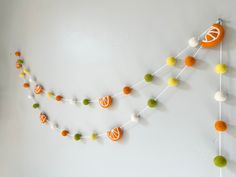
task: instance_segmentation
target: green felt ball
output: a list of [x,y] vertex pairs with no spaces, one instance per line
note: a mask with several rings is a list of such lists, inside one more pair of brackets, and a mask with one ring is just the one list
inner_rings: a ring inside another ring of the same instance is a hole
[[225,157],[223,156],[219,156],[221,155],[217,156],[214,158],[214,164],[218,167],[223,167],[227,165],[227,161]]
[[35,107],[35,109],[40,107],[39,103],[35,103],[31,106],[33,106],[34,109]]
[[17,62],[23,64],[24,62],[24,60],[22,59],[18,59]]
[[84,105],[89,105],[90,104],[90,100],[88,99],[84,99],[83,102]]
[[147,82],[152,82],[153,80],[153,75],[151,74],[147,74],[144,76],[144,80]]
[[74,140],[77,141],[81,139],[81,134],[78,134],[78,133],[74,135]]
[[147,103],[147,105],[151,108],[152,108],[156,107],[157,103],[158,102],[154,99],[149,99]]

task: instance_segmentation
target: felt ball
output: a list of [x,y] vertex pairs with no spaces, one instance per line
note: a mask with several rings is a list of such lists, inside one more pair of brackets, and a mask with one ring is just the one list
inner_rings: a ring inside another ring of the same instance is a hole
[[69,103],[72,104],[76,104],[78,100],[75,98],[73,98],[69,100]]
[[217,64],[215,67],[215,72],[218,74],[225,74],[227,72],[228,68],[226,64]]
[[54,123],[50,123],[50,127],[52,130],[56,130],[58,128],[58,124]]
[[62,130],[61,133],[62,136],[67,136],[69,133],[69,131],[67,130]]
[[81,134],[78,133],[74,135],[74,140],[77,141],[81,139]]
[[219,102],[222,102],[226,101],[227,97],[227,96],[224,92],[220,91],[217,91],[214,96],[215,100]]
[[97,140],[98,136],[97,133],[92,133],[90,136],[90,140],[94,141]]
[[196,60],[193,56],[188,56],[186,57],[185,58],[185,65],[189,67],[192,67],[194,64],[195,66]]
[[123,93],[126,94],[130,94],[132,92],[132,88],[128,86],[125,86],[123,89]]
[[175,78],[169,78],[168,81],[168,86],[169,86],[173,87],[178,85],[179,84],[179,80]]
[[215,129],[219,132],[223,132],[227,130],[227,126],[226,122],[222,121],[223,120],[219,120],[215,122]]
[[169,66],[175,66],[177,61],[175,57],[170,56],[170,58],[169,56],[166,60],[166,64]]
[[23,72],[22,72],[18,75],[21,77],[25,77],[25,73]]
[[28,83],[24,83],[23,86],[25,88],[29,88],[30,86],[30,84]]
[[139,122],[140,118],[140,116],[136,114],[132,114],[131,117],[131,121],[134,122]]
[[24,60],[22,59],[18,59],[17,62],[21,64],[25,63],[24,62]]
[[62,101],[63,97],[60,95],[58,95],[55,97],[56,101]]
[[36,82],[36,78],[34,77],[29,77],[29,82],[32,82],[30,83]]
[[144,80],[147,82],[152,82],[154,77],[153,76],[152,74],[147,74],[144,76]]
[[198,46],[199,44],[199,42],[197,38],[193,37],[189,39],[188,43],[190,47],[194,48]]
[[21,56],[21,52],[20,51],[16,51],[15,54],[15,56],[20,57]]
[[227,164],[227,159],[223,156],[219,155],[213,158],[215,159],[213,160],[215,165],[218,167],[225,167]]
[[28,94],[28,99],[33,99],[34,97],[33,93],[32,95],[31,93],[29,96]]
[[40,107],[40,104],[38,103],[35,103],[31,106],[35,109]]
[[24,74],[29,73],[29,69],[24,69],[23,72],[26,73]]
[[51,91],[50,91],[46,93],[47,97],[50,98],[54,96],[55,94]]
[[89,105],[90,104],[90,100],[88,99],[84,99],[83,102],[84,105]]
[[154,99],[149,99],[147,103],[147,105],[151,108],[152,108],[156,107],[157,103],[158,102]]

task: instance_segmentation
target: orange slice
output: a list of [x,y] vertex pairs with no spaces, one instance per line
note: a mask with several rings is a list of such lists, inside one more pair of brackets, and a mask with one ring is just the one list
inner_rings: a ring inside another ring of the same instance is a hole
[[112,97],[110,96],[107,96],[103,97],[99,99],[99,103],[101,107],[106,108],[110,107],[112,103]]
[[39,85],[36,85],[34,90],[35,94],[39,94],[43,92],[43,87]]
[[43,122],[43,124],[47,122],[47,118],[48,119],[46,114],[42,113],[40,113],[40,120],[42,124]]
[[113,141],[117,141],[122,137],[123,133],[122,129],[119,127],[115,127],[117,128],[114,128],[108,131],[107,134],[108,138],[109,138]]
[[201,46],[205,48],[208,48],[213,47],[217,45],[223,40],[224,36],[224,29],[222,25],[218,24],[213,24],[208,31],[205,36],[201,43]]

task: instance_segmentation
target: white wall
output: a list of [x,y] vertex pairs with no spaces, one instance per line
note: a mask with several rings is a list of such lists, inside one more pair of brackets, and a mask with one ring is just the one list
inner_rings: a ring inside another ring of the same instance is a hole
[[[224,88],[230,95],[230,99],[223,108],[224,119],[231,123],[230,129],[223,137],[223,153],[229,159],[229,164],[223,171],[223,177],[235,177],[236,169],[236,118],[235,101],[236,83],[235,77],[236,57],[236,0],[181,0],[177,1],[163,0],[147,0],[143,1],[127,0],[116,1],[112,0],[0,0],[0,72],[0,177],[90,177],[94,176],[101,177],[145,177],[195,177],[218,176],[219,170],[212,165],[212,159],[217,153],[217,134],[213,128],[213,123],[217,116],[217,104],[212,98],[218,86],[218,76],[212,71],[219,58],[218,49],[203,50],[198,54],[199,64],[195,69],[188,70],[182,77],[183,85],[179,88],[171,90],[161,99],[161,105],[159,109],[148,112],[143,116],[147,121],[129,129],[121,143],[113,143],[108,140],[97,142],[74,142],[61,136],[47,128],[43,128],[38,121],[38,115],[32,108],[31,103],[27,98],[27,92],[22,87],[15,68],[15,56],[10,54],[19,48],[22,52],[27,64],[45,87],[55,90],[67,96],[77,96],[81,99],[85,96],[93,97],[118,91],[124,84],[130,84],[143,77],[146,72],[153,71],[164,63],[167,55],[174,55],[187,45],[187,40],[194,35],[199,34],[219,17],[225,18],[226,36],[224,44],[224,59],[231,67],[231,71],[224,79]],[[44,98],[40,99],[43,109],[47,111],[51,119],[57,121],[63,126],[70,127],[72,131],[80,130],[86,134],[95,131],[101,132],[113,126],[127,121],[133,111],[140,109],[145,105],[146,99],[157,94],[165,85],[164,81],[169,76],[178,73],[178,69],[166,70],[162,75],[162,79],[155,85],[144,87],[142,91],[134,96],[121,98],[111,111],[103,111],[98,106],[86,107],[81,106],[77,107],[55,103]]]

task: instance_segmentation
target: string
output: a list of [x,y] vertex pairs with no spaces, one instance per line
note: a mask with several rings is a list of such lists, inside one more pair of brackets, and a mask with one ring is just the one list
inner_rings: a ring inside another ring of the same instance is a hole
[[[165,87],[162,92],[160,92],[158,96],[155,98],[158,98],[164,94],[168,89],[170,87]],[[176,78],[180,77],[181,74],[185,71],[186,67],[186,65],[176,76]],[[133,121],[130,120],[128,121],[122,125],[121,126],[121,127],[125,127],[126,126]],[[146,106],[143,110],[139,111],[138,114],[139,115],[145,111],[147,111],[145,110],[149,107]],[[187,47],[177,55],[177,57],[181,55],[182,55],[183,51],[184,51],[189,48],[189,46]],[[196,51],[193,56],[196,56],[199,51],[201,48],[200,46]],[[98,134],[98,138],[100,136],[102,136],[106,135],[106,131],[105,133]],[[208,31],[207,30],[203,32],[198,38],[198,39],[204,34]],[[85,139],[89,137],[90,136],[85,136],[81,137],[81,139]],[[57,127],[56,130],[58,131],[62,130],[61,129]],[[161,70],[161,68],[164,68],[164,64],[163,67],[162,67],[158,70]],[[157,71],[153,72],[156,73],[157,73]],[[28,76],[31,78],[31,75]],[[71,134],[70,137],[72,137]],[[67,98],[66,100],[68,100]]]

